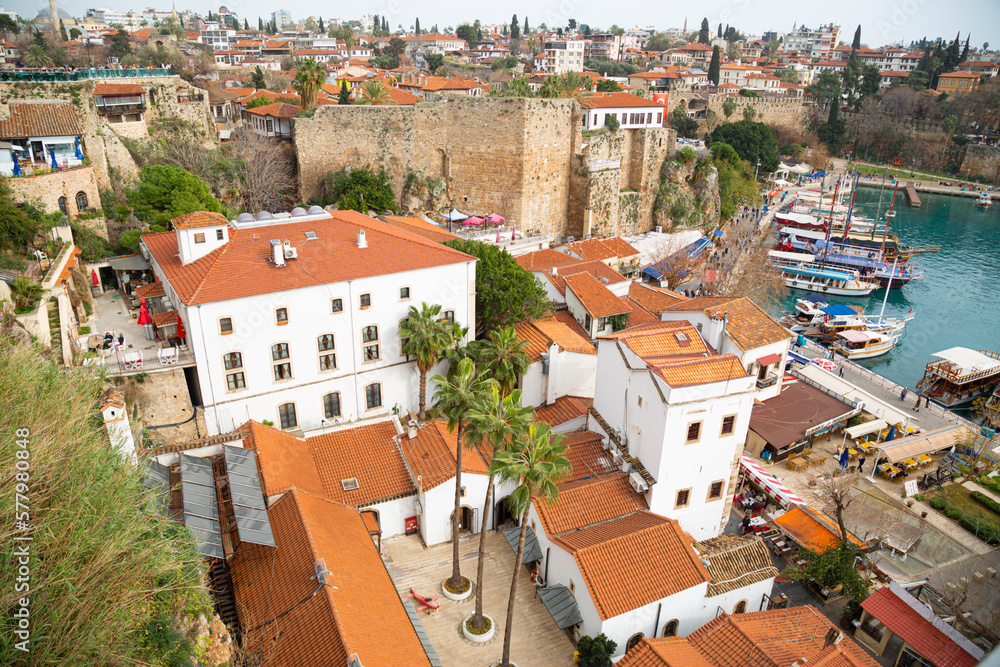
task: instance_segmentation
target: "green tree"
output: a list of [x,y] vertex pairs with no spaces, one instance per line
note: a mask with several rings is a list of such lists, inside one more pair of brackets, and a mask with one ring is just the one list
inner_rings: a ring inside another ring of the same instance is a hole
[[41,68],[53,66],[54,62],[52,57],[49,53],[47,47],[37,44],[31,44],[24,52],[23,59],[26,66],[33,68]]
[[260,32],[264,32],[264,25],[263,21],[261,17],[258,17],[258,29]]
[[759,189],[754,177],[754,166],[745,160],[742,160],[732,147],[722,142],[717,142],[709,145],[712,152],[712,165],[716,168],[720,201],[720,219],[724,221],[731,219],[739,206],[752,206],[757,204],[759,200]]
[[868,63],[862,68],[858,107],[866,99],[873,97],[878,93],[881,87],[881,80],[882,76],[880,71],[875,63]]
[[212,196],[207,184],[189,172],[177,167],[165,165],[146,165],[140,170],[137,188],[126,191],[126,198],[136,217],[149,225],[151,231],[166,231],[171,220],[176,217],[198,211],[221,212],[220,203]]
[[[530,30],[527,16],[525,16],[523,28],[522,33],[526,36],[532,33]],[[984,50],[988,47],[988,43],[984,45]]]
[[510,26],[510,37],[513,39],[519,39],[521,32],[520,24],[516,14],[514,14],[511,21]]
[[425,62],[427,67],[432,74],[436,73],[439,68],[444,64],[444,54],[436,53],[425,54]]
[[338,97],[338,105],[347,105],[351,104],[350,92],[347,86],[346,80],[342,80]]
[[419,18],[415,18],[415,27],[414,29],[415,35],[419,36],[421,34],[421,30]]
[[528,517],[533,495],[540,501],[555,502],[560,492],[555,482],[571,470],[570,462],[564,456],[565,446],[561,444],[564,436],[553,436],[550,426],[543,422],[534,422],[529,427],[526,434],[514,441],[509,449],[502,449],[495,454],[489,470],[505,482],[515,482],[519,484],[510,494],[507,501],[512,514],[520,517],[520,534],[511,583],[507,611],[502,658],[502,667],[509,667],[514,614],[518,581],[523,560],[525,539],[528,525]]
[[621,92],[623,89],[619,83],[615,81],[607,79],[600,79],[597,83],[596,87],[598,92]]
[[65,42],[69,40],[68,34],[65,27],[64,23],[61,18],[59,21],[59,31],[62,42]]
[[322,190],[325,194],[323,204],[336,204],[341,210],[354,210],[365,213],[369,210],[382,211],[397,211],[397,206],[389,172],[382,165],[377,173],[370,165],[352,169],[349,173],[345,171],[333,172],[324,179]]
[[610,115],[605,122],[605,126],[609,131],[614,132],[620,129],[620,122],[617,117],[617,115]]
[[309,110],[314,106],[317,96],[328,75],[327,68],[314,59],[310,58],[300,62],[296,75],[292,82],[292,88],[299,94],[301,106],[304,110]]
[[811,96],[819,108],[825,108],[835,97],[839,98],[840,90],[840,77],[837,73],[827,70],[821,72],[814,82],[806,88],[806,93]]
[[709,44],[710,40],[710,31],[709,24],[707,18],[703,18],[698,36],[698,42],[702,44]]
[[611,661],[617,648],[617,643],[609,639],[605,634],[601,633],[595,637],[586,636],[582,636],[578,642],[577,649],[580,654],[580,659],[579,663],[580,667],[606,667]]
[[714,45],[708,72],[708,80],[717,86],[719,83],[720,77],[721,55],[719,45]]
[[461,484],[463,451],[467,443],[463,443],[463,432],[469,411],[480,401],[486,388],[484,380],[477,376],[475,366],[471,359],[466,358],[461,360],[451,371],[448,376],[436,375],[433,379],[437,386],[435,411],[447,419],[449,432],[456,434],[456,450],[455,487],[454,509],[452,517],[452,541],[453,553],[452,574],[446,585],[455,593],[467,590],[467,582],[463,580],[460,570],[459,544],[461,501]]
[[[490,461],[511,442],[523,437],[531,423],[534,415],[533,407],[521,407],[521,391],[516,389],[504,395],[494,380],[468,413],[468,440],[472,445],[488,444],[493,452]],[[483,528],[480,533],[480,543],[477,564],[476,608],[472,626],[480,631],[485,625],[483,614],[484,568],[487,549],[485,544],[487,531]],[[482,516],[487,517],[491,515],[495,475],[492,471],[489,476],[483,512]]]
[[787,83],[797,85],[799,80],[798,73],[795,68],[789,65],[781,69],[777,74],[778,78]]
[[506,87],[502,89],[495,89],[489,93],[490,96],[497,97],[520,97],[529,98],[535,96],[528,84],[527,79],[523,78],[515,78],[506,83]]
[[653,34],[646,42],[643,48],[648,51],[656,51],[660,52],[668,50],[672,44],[672,41],[665,33],[659,32]]
[[723,101],[722,110],[727,120],[732,116],[735,111],[737,107],[737,103],[734,97],[728,97]]
[[438,304],[429,305],[425,301],[419,309],[411,305],[407,317],[399,327],[399,336],[404,341],[403,350],[407,357],[414,356],[419,374],[419,407],[418,412],[420,421],[425,418],[426,392],[426,378],[428,371],[434,367],[444,351],[451,343],[451,329],[446,321],[441,318],[442,305]]
[[856,558],[865,559],[864,551],[853,544],[841,541],[838,545],[831,547],[820,553],[803,548],[795,549],[796,560],[805,560],[803,567],[793,566],[785,569],[781,574],[790,580],[804,582],[814,581],[825,587],[832,588],[840,584],[844,593],[852,602],[861,603],[868,595],[868,583],[864,580],[855,567]]
[[960,34],[957,34],[955,39],[948,47],[945,53],[942,66],[943,66],[943,71],[947,72],[954,71],[960,62],[961,51]]
[[501,395],[506,396],[517,387],[519,379],[527,370],[531,362],[530,357],[524,352],[527,342],[519,338],[513,325],[507,325],[490,332],[487,339],[483,340],[476,353],[477,365],[480,373],[498,383]]
[[128,37],[128,33],[122,29],[120,29],[106,41],[107,49],[109,55],[120,59],[127,55],[132,53],[131,44]]
[[246,101],[244,105],[246,109],[253,109],[273,103],[273,101],[267,94],[263,94]]
[[264,73],[260,66],[256,66],[251,75],[251,86],[258,90],[262,90],[266,89],[266,81]]
[[745,121],[753,121],[756,114],[756,108],[751,104],[747,104],[743,110],[743,117]]
[[521,267],[505,249],[471,240],[448,241],[446,245],[479,259],[476,268],[476,337],[480,338],[505,325],[546,316],[550,310],[545,290],[533,275]]
[[967,37],[961,55],[959,59],[959,64],[967,62],[969,57],[971,33]]
[[846,141],[846,121],[840,118],[839,90],[837,92],[834,103],[831,104],[827,122],[821,123],[817,130],[817,134],[820,139],[830,150],[835,155],[839,154],[843,148]]
[[679,103],[669,115],[668,121],[669,125],[675,129],[679,137],[688,138],[697,138],[698,132],[698,125],[696,120],[689,117],[682,106]]
[[724,142],[733,148],[741,159],[754,165],[759,158],[761,173],[769,173],[775,171],[779,165],[779,160],[777,154],[777,142],[771,130],[766,124],[747,120],[722,124],[706,137],[706,144],[710,145],[719,142]]
[[6,34],[12,34],[16,35],[20,33],[20,26],[13,18],[6,14],[2,14],[0,17],[0,31]]
[[361,100],[363,104],[376,105],[380,105],[393,104],[389,90],[382,81],[366,81],[362,86]]
[[456,37],[467,42],[470,48],[476,44],[477,38],[476,29],[471,25],[467,23],[463,23],[455,30]]
[[326,31],[322,17],[321,16],[318,20],[318,33],[321,34],[326,34]]
[[[7,178],[0,176],[0,247],[7,248],[16,248],[24,246],[34,246],[34,241],[51,223],[47,223],[40,211],[31,207],[18,205],[14,202],[11,189]],[[30,207],[30,213],[26,211]]]
[[861,25],[859,24],[856,29],[852,43],[852,51],[856,51],[861,48]]

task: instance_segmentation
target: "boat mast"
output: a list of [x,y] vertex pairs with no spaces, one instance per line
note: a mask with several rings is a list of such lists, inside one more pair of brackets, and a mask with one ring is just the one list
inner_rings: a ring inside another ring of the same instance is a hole
[[[827,256],[829,252],[832,227],[833,207],[831,204],[831,210],[827,220],[825,244],[823,252],[823,258],[821,264],[821,268],[825,267]],[[836,202],[839,189],[840,182],[838,179],[833,196],[833,202]]]
[[851,202],[847,212],[843,234],[842,248],[846,247],[846,243],[848,238],[853,210],[857,193],[859,176],[857,169],[857,165],[855,165],[855,178]]
[[890,208],[886,215],[887,217],[882,240],[880,247],[880,258],[884,252],[884,249],[889,229],[889,220],[891,219],[893,210],[894,202],[898,189],[899,180],[897,179],[893,192]]
[[885,294],[879,318],[879,324],[881,325],[888,297],[891,287],[892,279],[894,275],[898,261],[898,257],[894,257],[894,261],[887,285],[885,289]]
[[874,239],[877,223],[880,216],[881,206],[884,189],[886,174],[887,176],[888,164],[884,171],[879,193],[879,200],[876,213],[875,220],[871,233],[870,240]]

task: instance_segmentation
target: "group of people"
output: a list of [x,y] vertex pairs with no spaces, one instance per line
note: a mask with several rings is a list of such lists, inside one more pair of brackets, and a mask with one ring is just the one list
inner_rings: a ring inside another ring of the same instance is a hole
[[[102,349],[109,350],[115,345],[115,338],[113,332],[109,331],[106,331],[103,340]],[[120,346],[124,346],[125,338],[123,334],[119,333],[117,340],[117,344]]]

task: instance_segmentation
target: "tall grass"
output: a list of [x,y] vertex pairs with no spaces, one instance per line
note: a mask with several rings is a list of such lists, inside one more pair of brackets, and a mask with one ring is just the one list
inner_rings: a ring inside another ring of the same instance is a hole
[[[188,530],[155,512],[145,510],[149,498],[142,486],[140,465],[127,461],[110,447],[96,404],[101,381],[79,371],[65,372],[41,357],[34,346],[0,341],[0,542],[0,606],[4,611],[0,626],[0,664],[65,665],[129,665],[174,663],[177,646],[164,647],[154,619],[178,619],[204,610],[209,600],[203,586],[204,572]],[[15,592],[16,558],[12,557],[17,531],[15,513],[17,430],[29,429],[30,475],[28,495],[31,529],[30,654],[16,649],[12,613],[23,592]]]

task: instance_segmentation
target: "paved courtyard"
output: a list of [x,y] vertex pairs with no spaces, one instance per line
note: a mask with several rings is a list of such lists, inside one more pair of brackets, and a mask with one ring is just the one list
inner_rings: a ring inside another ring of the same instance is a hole
[[180,349],[177,363],[171,366],[164,367],[158,362],[157,353],[161,346],[158,341],[146,339],[143,327],[137,324],[133,314],[136,310],[130,311],[118,291],[108,291],[93,300],[93,312],[86,323],[91,329],[91,334],[103,336],[106,331],[112,331],[117,339],[118,334],[123,334],[125,338],[125,350],[111,353],[97,359],[97,365],[106,365],[110,375],[120,374],[121,370],[119,363],[125,353],[141,352],[143,359],[142,368],[135,371],[155,372],[172,370],[182,366],[193,365],[194,358],[190,351]]
[[[493,638],[485,644],[476,644],[464,638],[460,623],[475,610],[475,595],[462,602],[452,602],[442,595],[440,609],[429,614],[422,612],[420,618],[439,656],[444,667],[486,667],[493,664],[502,654],[509,586],[514,563],[514,553],[501,533],[491,531],[487,537],[487,555],[485,563],[484,612],[493,618],[497,627]],[[511,652],[511,660],[521,667],[562,667],[572,665],[575,648],[567,633],[559,629],[537,595],[526,567],[522,567],[519,574]],[[442,581],[451,574],[452,544],[448,543],[425,548],[417,536],[389,538],[383,542],[383,553],[389,571],[397,588],[403,596],[408,596],[411,587],[420,595],[440,595]],[[478,553],[479,535],[470,535],[460,541],[462,575],[475,581]]]

